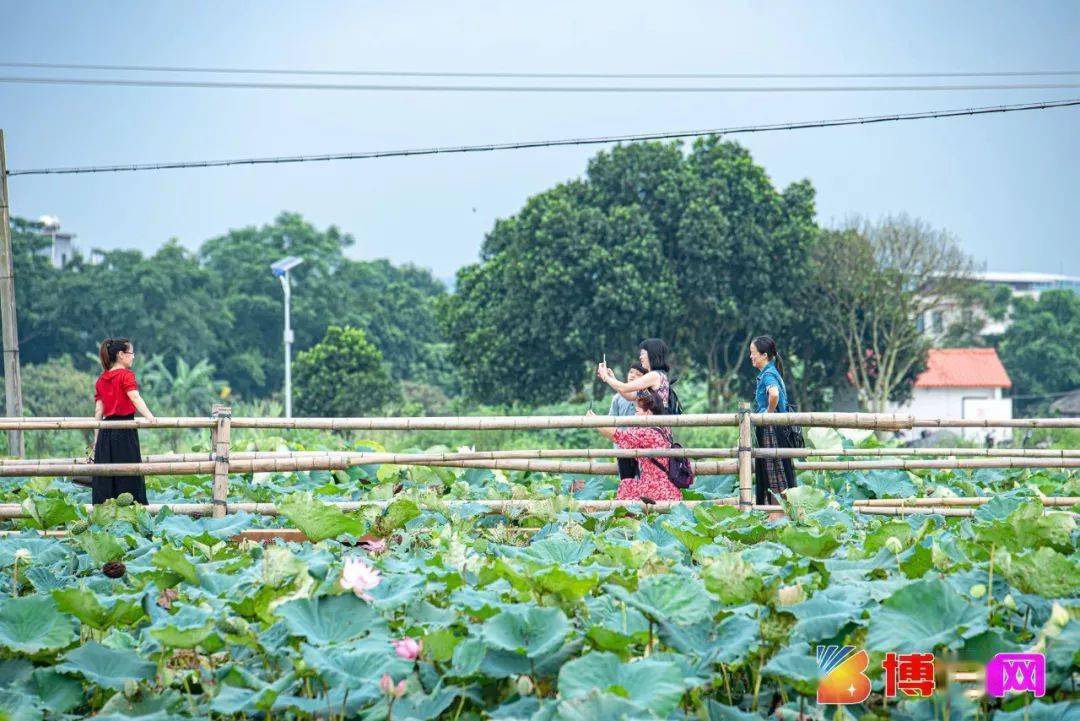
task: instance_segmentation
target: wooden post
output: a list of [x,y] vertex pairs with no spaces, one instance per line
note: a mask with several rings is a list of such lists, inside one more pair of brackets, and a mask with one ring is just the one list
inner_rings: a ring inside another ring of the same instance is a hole
[[748,403],[740,403],[738,412],[739,424],[738,461],[739,493],[739,505],[742,510],[750,510],[754,501],[752,467],[752,435]]
[[211,437],[214,466],[212,493],[212,518],[224,518],[227,512],[227,503],[231,423],[231,407],[220,404],[215,404],[212,409],[212,416],[216,422],[211,432]]
[[[0,128],[0,322],[2,326],[3,366],[5,381],[5,399],[6,415],[10,417],[21,417],[23,413],[19,360],[18,339],[13,263],[10,230],[10,206],[7,183],[7,172],[3,130]],[[14,429],[8,431],[8,451],[11,456],[24,457],[25,451],[22,430]]]

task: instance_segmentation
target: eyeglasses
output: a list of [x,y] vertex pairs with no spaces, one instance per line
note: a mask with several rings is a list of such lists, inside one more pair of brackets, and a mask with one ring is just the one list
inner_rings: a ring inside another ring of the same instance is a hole
[[132,349],[132,351],[123,350],[125,351],[120,351],[120,353],[128,354],[129,355],[133,356],[136,354],[135,353]]

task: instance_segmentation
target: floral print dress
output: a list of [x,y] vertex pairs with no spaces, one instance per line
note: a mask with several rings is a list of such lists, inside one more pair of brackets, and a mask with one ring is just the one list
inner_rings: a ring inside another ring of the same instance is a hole
[[[656,463],[642,457],[639,461],[639,477],[620,480],[616,498],[620,500],[640,500],[643,496],[656,501],[682,500],[681,491],[670,481],[665,470],[669,461],[665,458],[658,458]],[[628,427],[615,430],[614,440],[620,449],[645,449],[670,448],[671,444],[667,436],[657,428],[649,427]]]

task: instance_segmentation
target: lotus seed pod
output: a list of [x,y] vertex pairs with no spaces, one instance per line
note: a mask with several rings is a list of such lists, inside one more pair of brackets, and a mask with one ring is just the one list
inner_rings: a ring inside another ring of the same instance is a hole
[[894,536],[890,536],[885,542],[885,547],[891,552],[898,555],[903,549],[903,545],[901,541]]
[[14,553],[14,557],[17,561],[25,563],[29,563],[32,558],[32,554],[29,549],[25,548],[20,548]]
[[76,535],[86,532],[89,528],[89,524],[84,520],[79,520],[72,523],[69,528],[71,534]]
[[125,563],[116,561],[104,564],[102,571],[107,577],[115,579],[123,577],[126,571]]
[[579,524],[571,523],[564,528],[567,535],[574,540],[579,541],[583,539],[587,533],[586,529]]
[[1011,594],[1007,594],[1003,600],[1003,605],[1007,608],[1014,611],[1017,610],[1017,605],[1014,598]]
[[128,492],[124,492],[119,494],[116,498],[116,505],[123,507],[130,506],[134,504],[134,498],[132,494]]
[[983,584],[975,584],[969,589],[969,593],[972,598],[979,599],[985,596],[987,592],[987,587]]
[[527,675],[520,675],[516,680],[515,684],[518,694],[522,696],[528,696],[534,691],[535,686],[531,678]]

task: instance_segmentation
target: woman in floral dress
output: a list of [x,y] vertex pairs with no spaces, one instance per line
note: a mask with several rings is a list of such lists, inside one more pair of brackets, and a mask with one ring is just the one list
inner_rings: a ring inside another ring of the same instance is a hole
[[[641,458],[638,465],[640,474],[634,478],[625,478],[620,481],[616,498],[622,500],[674,501],[682,499],[681,491],[668,479],[667,470],[668,458]],[[601,435],[613,441],[620,449],[662,449],[671,448],[672,438],[668,430],[656,427],[597,428]],[[656,391],[640,391],[636,399],[636,416],[664,415],[664,401]]]

